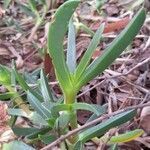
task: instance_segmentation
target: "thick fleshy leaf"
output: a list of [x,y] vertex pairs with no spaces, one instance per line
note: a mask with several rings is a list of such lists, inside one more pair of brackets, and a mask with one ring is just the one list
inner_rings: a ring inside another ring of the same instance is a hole
[[86,123],[90,122],[95,119],[99,117],[101,115],[105,113],[106,113],[107,107],[108,105],[106,103],[105,105],[99,106],[95,105],[96,109],[98,109],[99,113],[99,115],[98,117],[95,113],[90,116],[86,122]]
[[9,115],[17,116],[26,117],[27,119],[27,115],[28,116],[26,112],[25,113],[22,109],[14,108],[9,108],[7,111]]
[[29,115],[27,116],[30,121],[34,124],[40,126],[48,126],[47,120],[45,120],[45,119],[40,116],[42,115],[40,115],[36,112],[35,111],[33,112]]
[[88,82],[101,73],[110,65],[112,64],[112,63],[132,41],[139,31],[144,22],[146,16],[144,7],[143,9],[142,7],[139,11],[127,26],[111,44],[109,44],[109,45],[104,52],[101,57],[98,58],[91,63],[84,72],[83,74],[78,81],[77,89],[79,89]]
[[101,113],[102,115],[102,111],[103,113],[104,111],[103,107],[99,106],[99,107],[96,105],[84,103],[75,103],[71,105],[73,109],[78,110],[85,110],[90,111],[97,115],[98,117]]
[[136,115],[136,111],[134,110],[130,110],[132,111],[128,111],[120,114],[113,117],[112,117],[106,121],[103,122],[99,124],[84,131],[80,134],[80,139],[79,141],[85,142],[93,138],[98,136],[99,137],[106,133],[108,130],[112,128],[120,125],[130,120]]
[[50,127],[46,127],[48,128],[42,128],[38,131],[33,133],[26,136],[27,139],[33,139],[38,138],[39,135],[43,135],[49,132],[52,128]]
[[48,80],[43,70],[41,70],[40,78],[40,82],[42,94],[45,102],[46,101],[54,102],[52,94],[51,95],[52,91],[50,89],[48,82]]
[[57,139],[56,136],[52,135],[40,135],[38,136],[41,141],[45,144],[49,144]]
[[70,87],[73,88],[72,86],[70,73],[66,63],[65,60],[64,52],[63,47],[63,41],[68,28],[68,24],[71,17],[74,12],[80,1],[78,0],[70,0],[72,1],[68,1],[61,5],[55,14],[51,24],[50,25],[48,36],[48,50],[53,62],[53,64],[55,68],[56,75],[60,83],[62,90],[66,92],[66,91],[70,90]]
[[35,150],[35,149],[21,141],[11,141],[13,142],[3,144],[2,150]]
[[78,141],[75,145],[73,149],[74,150],[83,150],[83,146],[84,147],[82,142],[80,141]]
[[35,128],[31,127],[33,128],[27,128],[13,127],[12,129],[15,135],[20,136],[24,136],[28,138],[29,139],[33,139],[38,138],[39,135],[41,135],[45,134],[51,130],[51,128],[40,128],[42,129]]
[[11,74],[9,70],[7,70],[9,69],[4,66],[0,64],[0,84],[7,85],[11,85]]
[[108,143],[111,144],[120,143],[129,142],[135,139],[143,134],[145,132],[141,129],[135,129],[137,130],[130,131],[126,133],[115,136],[112,136],[109,141]]
[[29,87],[27,83],[26,83],[24,79],[18,72],[14,63],[13,69],[15,74],[16,79],[19,83],[23,90],[27,92],[28,91],[30,91],[35,97],[41,101],[43,101],[43,100],[42,96]]
[[70,106],[72,105],[66,104],[57,104],[51,108],[51,112],[53,117],[58,117],[59,116],[59,112],[64,111],[70,111],[72,107]]
[[63,113],[58,117],[56,121],[55,128],[59,130],[62,129],[63,129],[69,124],[70,120],[71,119],[72,119],[70,114],[68,113],[64,113],[66,112]]
[[86,51],[79,64],[76,71],[76,80],[78,80],[82,74],[82,72],[83,74],[85,70],[91,59],[93,53],[96,49],[99,43],[102,36],[102,34],[104,30],[104,24],[102,24],[96,32],[93,38]]
[[74,72],[76,68],[76,49],[75,36],[76,38],[75,31],[75,27],[74,27],[72,18],[71,17],[69,24],[68,39],[67,54],[67,61],[66,61],[70,72],[73,73],[74,73]]
[[0,101],[4,101],[11,100],[11,98],[12,98],[17,94],[14,92],[8,92],[6,93],[0,94]]
[[34,128],[23,128],[17,127],[13,127],[12,129],[15,135],[20,136],[25,136],[30,135],[34,133],[36,133],[40,131],[40,129]]
[[36,98],[32,93],[28,91],[27,94],[27,98],[29,102],[34,109],[38,114],[42,116],[42,118],[47,119],[51,117],[51,115],[50,111],[49,111],[43,107],[40,101],[38,101],[40,100]]

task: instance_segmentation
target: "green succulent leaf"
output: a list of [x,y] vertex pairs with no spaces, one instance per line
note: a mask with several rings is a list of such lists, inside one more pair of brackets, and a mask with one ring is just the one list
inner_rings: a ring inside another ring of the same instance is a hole
[[56,121],[55,128],[59,130],[61,129],[65,129],[65,128],[69,123],[71,119],[71,115],[68,113],[64,113],[66,112],[63,113],[58,117]]
[[38,138],[45,144],[49,144],[56,140],[57,139],[55,135],[39,135]]
[[136,115],[136,111],[135,110],[131,110],[131,111],[124,112],[118,115],[112,117],[106,121],[103,122],[99,124],[84,131],[80,134],[80,140],[78,140],[83,142],[83,143],[93,138],[98,136],[99,137],[106,133],[108,130],[112,128],[120,125],[130,120]]
[[84,147],[82,142],[80,141],[78,141],[75,145],[73,149],[74,150],[83,150],[83,146]]
[[93,53],[96,49],[99,43],[101,38],[102,38],[102,34],[104,30],[104,23],[103,23],[96,32],[92,40],[87,49],[87,50],[81,60],[77,68],[76,73],[76,77],[77,81],[84,72],[91,59]]
[[15,108],[9,108],[7,111],[9,115],[17,116],[26,117],[27,118],[28,117],[27,113],[22,110],[23,109]]
[[12,99],[10,98],[14,98],[16,95],[16,93],[14,92],[5,92],[7,93],[0,94],[0,101],[7,101]]
[[75,30],[75,26],[74,28],[72,17],[69,22],[69,28],[68,35],[68,39],[67,54],[67,61],[66,61],[70,72],[73,73],[74,73],[74,72],[76,68],[76,48],[75,37],[76,37],[75,33],[76,35]]
[[93,61],[86,69],[78,81],[78,86],[76,87],[80,88],[81,87],[91,80],[99,74],[103,72],[108,66],[112,64],[112,63],[132,41],[139,31],[144,22],[146,16],[144,7],[143,9],[142,7],[137,14],[135,16],[130,22],[127,26],[119,35],[106,49],[102,55],[102,56]]
[[99,111],[99,115],[98,117],[95,113],[91,115],[87,121],[86,122],[86,123],[90,122],[95,119],[99,117],[101,115],[105,113],[106,113],[107,108],[107,104],[105,105],[100,106],[98,105],[94,105],[94,107]]
[[37,98],[41,101],[43,101],[43,97],[32,89],[31,89],[25,81],[25,80],[18,72],[14,63],[13,68],[13,69],[16,79],[24,91],[27,91],[25,92],[29,91]]
[[128,133],[121,134],[116,136],[112,136],[109,141],[108,143],[110,144],[121,143],[128,142],[133,140],[142,135],[144,132],[142,129],[135,129],[135,130],[127,132]]
[[35,128],[31,127],[33,128],[23,128],[17,127],[13,127],[12,129],[15,135],[20,136],[26,136],[30,135],[34,133],[36,133],[40,131],[40,129]]
[[44,108],[38,98],[34,96],[31,92],[27,91],[27,98],[29,102],[34,109],[38,114],[42,116],[42,118],[47,119],[51,117],[51,112],[46,109],[45,110],[45,106]]
[[48,126],[48,123],[46,119],[45,121],[45,119],[41,117],[42,116],[38,114],[38,113],[34,111],[29,115],[27,117],[33,124],[41,126]]
[[51,108],[51,110],[52,116],[56,118],[59,117],[59,112],[64,111],[70,111],[72,107],[70,106],[72,105],[66,104],[57,104]]
[[40,80],[41,89],[44,100],[45,101],[47,101],[54,102],[52,94],[51,95],[52,91],[50,89],[48,82],[48,80],[42,68],[40,76],[41,77]]
[[90,111],[97,115],[98,117],[101,113],[102,114],[103,109],[100,105],[99,107],[95,105],[91,104],[83,103],[75,103],[71,105],[74,110],[85,110]]
[[39,131],[35,132],[32,133],[26,136],[27,139],[37,139],[39,135],[43,135],[49,132],[52,128],[50,127],[44,127],[46,128],[41,128]]
[[80,1],[78,0],[70,0],[72,1],[68,1],[61,5],[55,14],[51,24],[50,25],[48,36],[48,50],[53,62],[53,64],[55,68],[55,72],[58,79],[61,87],[64,92],[65,90],[65,92],[73,88],[71,80],[72,81],[69,70],[65,61],[65,57],[63,47],[63,41],[68,28],[68,24],[71,17],[74,12]]
[[19,141],[11,141],[13,142],[3,144],[2,150],[35,150],[35,149],[28,145],[23,142]]
[[5,85],[11,85],[11,73],[10,72],[5,66],[1,65],[0,66],[0,84]]
[[24,136],[30,139],[33,139],[38,138],[39,135],[43,135],[44,134],[51,130],[51,128],[44,128],[40,129],[31,127],[33,128],[27,128],[13,127],[12,129],[15,135],[20,136]]

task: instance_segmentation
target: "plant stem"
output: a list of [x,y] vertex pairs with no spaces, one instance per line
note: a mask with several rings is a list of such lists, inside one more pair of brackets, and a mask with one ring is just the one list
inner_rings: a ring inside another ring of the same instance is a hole
[[[73,130],[77,128],[78,127],[77,120],[77,114],[75,110],[71,109],[68,113],[69,113],[71,117],[70,124],[71,130]],[[75,103],[76,97],[75,99],[76,95],[76,92],[69,92],[69,94],[63,94],[65,95],[65,99],[64,103],[67,104],[71,104]],[[72,136],[69,140],[69,142],[73,144],[77,142],[78,138],[78,135],[76,135]]]
[[[70,122],[71,130],[73,130],[77,128],[78,127],[77,120],[77,115],[76,111],[72,110],[73,111],[70,111],[72,117],[71,118]],[[73,144],[77,142],[78,138],[78,135],[75,135],[71,137],[69,141]]]

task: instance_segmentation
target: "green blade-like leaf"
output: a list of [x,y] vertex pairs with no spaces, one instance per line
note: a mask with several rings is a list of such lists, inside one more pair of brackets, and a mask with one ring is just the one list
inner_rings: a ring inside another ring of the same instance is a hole
[[46,127],[48,128],[42,128],[38,131],[26,136],[27,139],[34,139],[38,138],[39,135],[43,135],[47,133],[51,130],[53,129],[50,127]]
[[71,105],[67,104],[57,104],[51,108],[51,112],[53,117],[58,117],[59,116],[59,112],[62,111],[67,111],[71,110],[72,106],[71,108]]
[[75,145],[73,149],[74,150],[83,150],[84,148],[84,146],[82,142],[80,141],[78,141]]
[[56,140],[58,138],[54,135],[40,135],[38,136],[41,141],[46,144],[49,144]]
[[3,144],[2,149],[3,150],[35,150],[35,149],[28,145],[20,141],[11,141],[13,142]]
[[15,108],[17,109],[13,108],[9,108],[7,111],[9,115],[18,116],[24,117],[28,117],[29,116],[25,113],[27,112],[25,112],[21,109]]
[[16,93],[14,92],[9,92],[1,94],[0,95],[0,101],[6,101],[11,100],[12,97],[13,99],[16,95]]
[[96,49],[99,43],[102,36],[102,34],[104,30],[104,24],[102,24],[96,32],[90,44],[87,49],[87,50],[84,55],[79,64],[76,71],[76,78],[77,82],[80,77],[84,72],[91,59],[93,53]]
[[132,41],[139,31],[144,22],[146,16],[144,7],[143,9],[142,7],[139,11],[131,21],[128,25],[120,34],[114,41],[110,44],[109,45],[104,52],[101,57],[100,57],[91,63],[87,69],[85,70],[83,74],[79,80],[78,85],[78,89],[84,85],[99,74],[101,73],[115,60],[122,52]]
[[71,17],[69,24],[68,39],[67,54],[67,61],[66,61],[70,72],[73,73],[74,73],[74,72],[76,68],[76,49],[75,36],[76,38],[75,31],[75,27],[74,27],[72,18]]
[[42,96],[38,94],[38,93],[31,89],[25,81],[23,77],[19,74],[16,68],[15,64],[14,63],[13,70],[16,78],[23,90],[27,92],[28,91],[29,91],[41,101],[43,101],[43,100]]
[[37,113],[43,117],[45,119],[47,119],[51,117],[51,113],[46,109],[44,108],[39,100],[39,99],[36,98],[31,92],[27,91],[27,98],[29,102],[34,109],[36,112],[37,110]]
[[55,123],[55,129],[61,130],[59,129],[65,129],[65,127],[69,124],[70,120],[71,119],[72,119],[70,114],[68,113],[62,113],[57,119]]
[[65,61],[65,58],[63,48],[63,41],[68,28],[68,24],[71,17],[73,13],[78,5],[80,1],[78,0],[72,0],[66,2],[62,5],[60,6],[56,12],[51,24],[50,25],[48,36],[48,49],[49,53],[52,58],[53,64],[55,68],[56,75],[60,83],[60,85],[63,91],[68,90],[70,90],[70,86],[72,88],[71,80],[71,76],[70,75],[69,70]]
[[113,117],[112,117],[106,121],[103,122],[99,124],[84,131],[82,131],[84,132],[80,134],[80,139],[79,141],[85,142],[93,138],[98,136],[99,137],[106,133],[108,130],[112,128],[120,125],[130,120],[136,115],[136,111],[134,110],[130,110],[132,111],[128,111],[120,114]]
[[53,97],[51,93],[52,91],[50,89],[48,82],[48,80],[43,70],[41,70],[40,78],[41,76],[40,81],[40,82],[42,94],[44,98],[44,101],[47,101],[54,102]]
[[101,113],[102,115],[102,112],[105,110],[100,106],[98,107],[95,105],[84,103],[75,103],[71,105],[73,109],[77,110],[81,109],[79,110],[85,110],[90,111],[97,115],[98,117]]
[[129,142],[135,139],[143,134],[145,132],[141,129],[135,129],[137,130],[130,131],[126,133],[115,136],[112,136],[109,141],[108,143],[110,144],[114,144],[119,143]]
[[31,9],[33,12],[37,11],[36,6],[36,1],[34,0],[28,0],[29,6],[30,4]]
[[52,129],[50,128],[40,128],[42,129],[35,128],[31,127],[33,128],[27,128],[13,127],[12,129],[15,135],[20,136],[26,136],[27,138],[32,139],[38,138],[38,136],[46,133],[50,131]]
[[7,67],[4,66],[0,64],[0,84],[5,85],[11,85],[11,74]]
[[107,104],[100,106],[95,105],[95,107],[99,107],[95,109],[98,109],[99,113],[99,116],[95,115],[97,114],[92,114],[88,119],[86,122],[86,123],[90,122],[95,119],[99,117],[101,115],[105,113],[106,113],[106,112],[108,105]]
[[48,126],[48,123],[46,119],[45,121],[45,119],[40,116],[42,115],[40,115],[36,112],[35,111],[33,112],[29,115],[28,114],[28,118],[34,125],[43,126]]
[[15,135],[20,136],[25,136],[30,135],[34,133],[36,133],[40,131],[40,129],[35,128],[31,127],[33,128],[23,128],[17,127],[13,127],[12,129]]

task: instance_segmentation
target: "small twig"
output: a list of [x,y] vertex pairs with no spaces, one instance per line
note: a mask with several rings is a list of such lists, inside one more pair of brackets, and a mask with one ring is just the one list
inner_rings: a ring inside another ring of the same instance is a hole
[[129,74],[134,70],[143,65],[149,62],[150,60],[150,58],[148,58],[143,61],[139,63],[131,69],[126,73],[123,75],[128,75]]
[[51,150],[52,148],[60,143],[71,136],[75,134],[76,134],[84,129],[88,128],[95,125],[96,124],[107,118],[108,118],[121,113],[127,111],[134,109],[142,109],[144,107],[150,106],[150,102],[145,104],[140,104],[136,106],[132,106],[116,111],[110,114],[106,114],[90,122],[85,124],[86,125],[80,126],[80,127],[73,130],[69,132],[65,135],[63,135],[55,141],[41,149],[42,150]]

